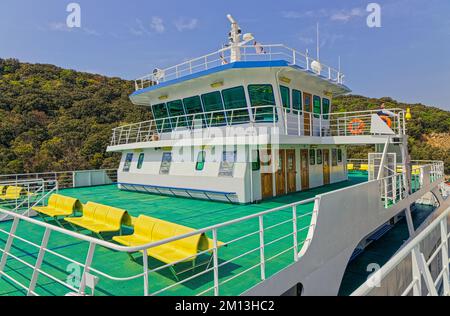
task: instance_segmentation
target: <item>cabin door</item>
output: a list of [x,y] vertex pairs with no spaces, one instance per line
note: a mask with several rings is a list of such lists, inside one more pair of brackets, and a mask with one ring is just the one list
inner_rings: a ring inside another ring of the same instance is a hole
[[286,194],[286,159],[285,154],[286,156],[286,151],[284,150],[279,150],[278,161],[278,166],[276,174],[276,194],[277,196]]
[[309,154],[308,149],[303,149],[300,151],[301,157],[301,189],[304,190],[309,189],[309,163],[308,158]]
[[296,167],[295,150],[291,149],[293,150],[286,150],[287,171],[287,192],[289,193],[296,192],[296,173],[297,175]]
[[329,149],[324,149],[323,152],[323,184],[325,185],[330,183],[330,153]]
[[270,150],[267,150],[267,157],[263,157],[260,153],[260,155],[262,158],[261,161],[268,161],[264,163],[260,163],[262,164],[261,171],[261,191],[262,199],[272,198],[273,196],[273,176],[271,164],[271,157],[270,159],[271,154]]
[[303,111],[307,113],[303,113],[304,115],[304,134],[305,136],[309,136],[311,135],[312,127],[312,115],[309,113],[312,113],[312,95],[307,93],[303,93]]

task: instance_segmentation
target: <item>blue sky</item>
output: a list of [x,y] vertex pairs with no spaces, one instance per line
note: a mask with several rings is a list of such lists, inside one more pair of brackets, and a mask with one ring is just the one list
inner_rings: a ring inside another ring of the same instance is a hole
[[[244,32],[252,32],[261,43],[281,43],[303,50],[315,51],[315,24],[319,21],[321,29],[321,60],[325,63],[337,66],[338,56],[341,56],[342,68],[346,76],[346,83],[355,93],[373,97],[390,96],[404,102],[420,102],[450,110],[450,0],[377,0],[381,7],[382,28],[368,28],[366,22],[366,5],[372,1],[349,0],[344,1],[304,0],[243,0],[239,1],[173,0],[158,1],[138,0],[80,0],[76,1],[54,0],[2,0],[0,4],[0,58],[14,57],[27,62],[48,63],[73,69],[132,79],[150,72],[153,68],[170,66],[191,57],[197,57],[220,48],[225,41],[230,26],[224,15],[231,13],[239,22]],[[66,7],[71,1],[81,4],[81,29],[66,28]]]

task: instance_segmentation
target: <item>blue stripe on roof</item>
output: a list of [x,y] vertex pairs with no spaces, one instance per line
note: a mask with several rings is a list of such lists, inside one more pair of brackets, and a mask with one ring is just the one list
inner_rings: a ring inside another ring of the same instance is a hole
[[131,96],[134,96],[151,91],[164,87],[190,80],[204,76],[222,71],[231,69],[246,68],[276,67],[289,66],[288,62],[284,60],[275,60],[273,61],[241,61],[219,66],[192,74],[188,75],[175,79],[160,83],[160,84],[142,89],[131,94]]

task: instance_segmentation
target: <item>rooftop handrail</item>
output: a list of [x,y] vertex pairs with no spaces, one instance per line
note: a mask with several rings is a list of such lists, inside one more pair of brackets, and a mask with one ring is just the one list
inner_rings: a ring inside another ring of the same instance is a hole
[[[306,52],[304,53],[282,44],[268,44],[266,45],[261,45],[264,51],[260,53],[251,53],[247,50],[255,50],[255,47],[251,45],[245,45],[241,46],[241,61],[259,61],[262,59],[275,60],[273,56],[281,56],[281,59],[288,61],[290,65],[297,65],[307,70],[341,84],[343,83],[343,74],[338,70],[320,62],[320,69],[312,70],[311,63],[316,60],[309,56]],[[199,57],[194,58],[176,65],[165,68],[161,70],[157,70],[158,74],[148,74],[140,77],[135,80],[135,89],[140,90],[148,86],[156,85],[167,80],[179,78],[185,75],[208,69],[212,63],[216,66],[230,63],[230,56],[225,54],[231,51],[232,47],[226,47]],[[212,60],[208,59],[214,56]]]

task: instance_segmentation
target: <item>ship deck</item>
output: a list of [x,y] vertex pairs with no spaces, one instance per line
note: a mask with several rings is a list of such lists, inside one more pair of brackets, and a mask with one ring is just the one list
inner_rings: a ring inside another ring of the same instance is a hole
[[[144,193],[121,191],[114,185],[60,190],[60,194],[75,197],[84,203],[91,201],[125,209],[133,216],[143,214],[198,229],[260,212],[310,198],[320,194],[367,181],[367,173],[350,173],[348,181],[333,184],[268,200],[258,204],[240,205],[209,201],[153,195]],[[228,281],[220,288],[220,295],[239,295],[261,281],[259,267],[247,269],[259,263],[259,252],[255,251],[219,268],[220,281]],[[177,284],[160,295],[212,295],[213,277],[212,271],[178,284],[168,268],[149,274],[149,286],[150,294],[170,285]],[[142,273],[142,254],[135,254],[136,261],[130,260],[126,254],[97,246],[92,267],[104,273],[117,278],[125,278]],[[9,275],[23,284],[29,285],[34,270],[23,262],[35,265],[39,250],[21,239],[15,238],[10,253],[21,260],[9,257],[4,271]],[[89,245],[86,241],[82,241],[57,232],[52,232],[47,248],[79,262],[84,262]],[[143,295],[143,278],[117,282],[101,276],[94,295]],[[74,265],[50,253],[46,253],[41,270],[58,278],[62,281],[77,285],[76,276],[81,273]],[[240,242],[219,249],[219,264],[260,246],[258,235],[253,235]],[[218,239],[223,242],[228,242],[258,229],[258,218],[254,220],[225,227],[218,231]],[[67,288],[40,273],[35,291],[38,295],[64,295],[70,292]],[[45,233],[43,228],[21,220],[15,235],[39,245]],[[266,278],[292,264],[293,253],[288,251],[266,262]],[[292,221],[272,228],[265,236],[265,242],[269,244],[292,231]],[[265,255],[269,259],[292,245],[292,237],[284,238],[265,247]],[[26,295],[26,291],[3,276],[0,280],[0,295]],[[290,208],[264,217],[264,225],[274,225],[293,217]],[[13,222],[9,221],[0,223],[0,250],[5,247],[7,236],[4,232],[8,232]],[[298,206],[297,212],[298,216],[312,212],[313,202]],[[311,215],[299,218],[298,227],[310,226]],[[307,230],[299,232],[298,241],[300,248],[306,238]],[[161,266],[160,262],[149,257],[149,269]],[[189,272],[179,280],[188,279]],[[84,234],[90,234],[85,230],[80,230]],[[132,232],[125,229],[124,234]],[[112,238],[107,235],[107,240]]]

